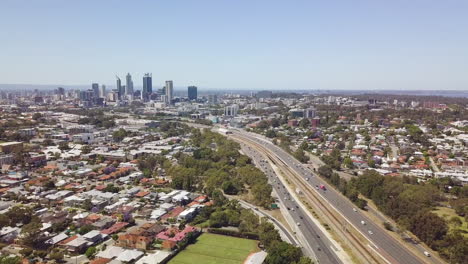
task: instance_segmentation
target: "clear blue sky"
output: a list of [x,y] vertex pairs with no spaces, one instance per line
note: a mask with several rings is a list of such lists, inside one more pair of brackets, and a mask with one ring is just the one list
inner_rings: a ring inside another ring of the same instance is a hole
[[362,0],[324,1],[196,0],[135,1],[1,0],[0,5],[0,83],[43,84],[86,84],[96,82],[114,85],[114,75],[119,74],[123,80],[125,72],[133,73],[135,86],[140,86],[143,72],[152,72],[154,85],[162,85],[165,80],[174,80],[175,86],[197,85],[202,88],[265,89],[468,89],[468,0]]

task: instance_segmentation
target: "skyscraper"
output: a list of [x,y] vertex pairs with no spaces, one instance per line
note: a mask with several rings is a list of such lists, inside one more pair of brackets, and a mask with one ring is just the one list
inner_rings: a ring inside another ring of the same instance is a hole
[[92,83],[92,87],[93,95],[94,98],[98,98],[99,96],[99,84],[97,83]]
[[197,87],[195,86],[188,86],[188,99],[191,100],[197,100]]
[[121,79],[117,76],[116,75],[117,80],[116,81],[116,88],[118,92],[118,97],[120,100],[122,96],[123,97],[125,90],[121,88],[123,88],[121,84]]
[[105,85],[101,85],[100,91],[99,93],[99,97],[101,98],[105,98],[106,96],[106,87]]
[[141,95],[141,99],[144,100],[148,100],[152,92],[152,77],[151,73],[145,73],[143,77],[143,87]]
[[65,95],[65,89],[63,87],[59,87],[57,88],[55,93],[58,95]]
[[171,103],[172,105],[173,95],[173,81],[171,80],[167,80],[169,81],[166,81],[165,91],[166,99],[166,103],[170,105]]
[[126,88],[125,95],[131,97],[133,96],[133,84],[132,77],[129,72],[126,76]]

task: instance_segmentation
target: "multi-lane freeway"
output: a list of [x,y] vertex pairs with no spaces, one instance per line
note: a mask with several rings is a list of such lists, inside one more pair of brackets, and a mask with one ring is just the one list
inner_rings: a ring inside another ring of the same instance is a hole
[[329,188],[325,191],[316,190],[316,186],[322,185],[327,183],[315,175],[306,167],[301,164],[285,151],[266,140],[254,134],[239,130],[231,130],[236,137],[244,139],[244,143],[261,146],[263,151],[282,161],[283,165],[288,167],[288,170],[292,171],[301,178],[303,182],[307,182],[311,190],[316,191],[328,204],[332,208],[344,218],[350,226],[360,232],[368,241],[368,246],[380,256],[384,263],[391,263],[417,264],[422,263],[431,263],[435,260],[426,257],[421,253],[422,256],[416,256],[395,239],[389,235],[379,226],[375,224],[357,209],[352,203],[333,188]]
[[303,247],[303,251],[312,258],[316,259],[318,263],[343,263],[336,254],[334,246],[318,227],[313,223],[309,217],[299,205],[298,201],[289,193],[285,185],[281,181],[274,171],[270,164],[266,161],[264,156],[248,146],[246,146],[245,153],[252,158],[256,163],[267,175],[271,184],[278,196],[279,201],[287,210],[291,221],[292,229],[300,231],[297,235]]

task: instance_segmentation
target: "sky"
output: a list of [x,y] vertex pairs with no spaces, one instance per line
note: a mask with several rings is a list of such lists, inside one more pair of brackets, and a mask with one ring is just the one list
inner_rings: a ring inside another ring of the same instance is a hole
[[214,0],[126,1],[0,0],[0,84],[40,84],[89,85],[93,82],[115,85],[115,74],[123,79],[128,71],[133,75],[135,86],[141,86],[143,73],[152,72],[154,86],[162,86],[165,80],[173,80],[176,87],[195,85],[202,89],[370,89],[397,89],[468,90],[468,1],[464,0],[341,0],[294,0],[288,1],[266,0]]

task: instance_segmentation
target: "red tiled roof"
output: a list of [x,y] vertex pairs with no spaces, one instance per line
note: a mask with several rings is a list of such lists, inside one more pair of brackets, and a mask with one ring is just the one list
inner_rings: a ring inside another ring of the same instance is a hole
[[166,214],[161,217],[161,219],[165,220],[169,218],[174,218],[176,217],[185,210],[184,207],[178,206],[180,207],[177,207],[172,210]]
[[116,223],[110,227],[101,231],[102,234],[106,234],[109,235],[117,232],[124,228],[124,227],[128,225],[128,223],[126,222],[118,222]]
[[151,192],[145,191],[141,191],[136,194],[134,195],[137,197],[143,197],[149,194]]
[[90,260],[90,264],[105,264],[111,261],[111,259],[105,258],[97,258],[95,259],[91,261]]
[[75,235],[59,242],[60,245],[64,245],[78,238],[78,235]]
[[184,230],[181,231],[177,228],[172,228],[165,231],[161,232],[155,237],[159,238],[157,239],[174,241],[178,242],[184,239],[188,233],[189,233],[193,232],[197,230],[195,227],[190,226],[186,226]]

